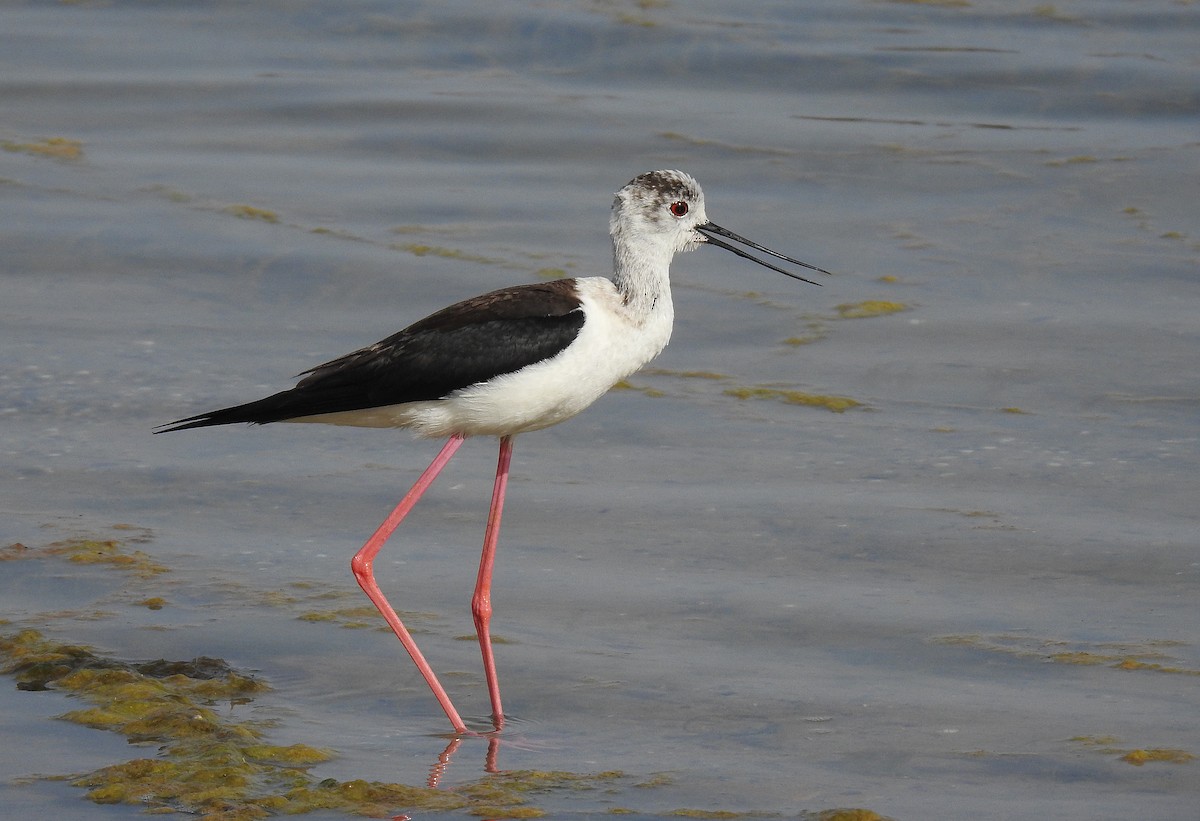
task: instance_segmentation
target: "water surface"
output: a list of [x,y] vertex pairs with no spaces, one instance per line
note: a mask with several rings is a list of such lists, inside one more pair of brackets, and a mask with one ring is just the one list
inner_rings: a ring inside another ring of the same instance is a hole
[[[678,166],[700,178],[715,222],[837,273],[818,290],[707,248],[676,260],[676,337],[654,367],[568,424],[518,440],[495,586],[499,665],[510,723],[499,743],[499,768],[627,774],[609,790],[565,790],[536,800],[557,818],[628,809],[646,818],[683,808],[792,815],[850,806],[898,818],[1195,818],[1200,704],[1197,521],[1200,330],[1197,11],[1191,3],[1082,1],[1048,6],[995,3],[504,3],[9,4],[0,14],[0,176],[3,505],[0,539],[36,547],[77,535],[125,539],[171,571],[149,579],[54,559],[5,563],[3,618],[120,659],[219,657],[272,683],[243,713],[275,721],[271,739],[333,750],[314,777],[423,784],[446,744],[444,717],[388,634],[297,617],[362,604],[346,563],[437,450],[400,432],[288,426],[150,435],[153,425],[289,387],[289,375],[385,336],[452,301],[501,285],[607,272],[610,194],[642,170]],[[487,702],[467,607],[494,467],[494,442],[471,441],[378,560],[382,584],[400,609],[417,613],[418,639],[472,725],[486,728]],[[50,717],[73,708],[70,697],[5,688],[0,761],[7,818],[137,811],[82,803],[82,789],[26,777],[85,772],[156,751]],[[440,781],[446,789],[485,777],[487,743],[467,738]],[[789,391],[861,402],[844,413],[787,402]],[[904,310],[850,319],[838,307],[871,301]],[[1138,749],[1181,754],[1138,766],[1123,757]]]

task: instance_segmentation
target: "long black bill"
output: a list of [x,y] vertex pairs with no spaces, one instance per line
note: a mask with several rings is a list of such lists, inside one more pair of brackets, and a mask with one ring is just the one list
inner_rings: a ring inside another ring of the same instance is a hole
[[828,271],[779,253],[747,239],[711,222],[699,225],[694,229],[703,234],[706,242],[790,277],[816,285],[821,284],[758,258],[739,248],[717,239],[713,235],[719,235],[774,257],[810,270],[830,275]]

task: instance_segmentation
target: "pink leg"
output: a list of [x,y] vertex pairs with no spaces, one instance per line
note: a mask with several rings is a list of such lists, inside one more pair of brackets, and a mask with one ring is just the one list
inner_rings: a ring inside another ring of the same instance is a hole
[[465,733],[467,729],[444,689],[407,630],[376,583],[373,571],[373,561],[388,538],[408,514],[465,440],[456,434],[449,439],[438,455],[388,517],[353,558],[350,564],[360,586],[385,618],[416,665],[451,722],[456,732]]
[[501,437],[498,464],[492,500],[476,586],[472,602],[472,610],[478,638],[480,644],[493,713],[493,721],[497,730],[503,727],[503,712],[489,628],[492,613],[491,594],[492,576],[513,447],[513,436]]

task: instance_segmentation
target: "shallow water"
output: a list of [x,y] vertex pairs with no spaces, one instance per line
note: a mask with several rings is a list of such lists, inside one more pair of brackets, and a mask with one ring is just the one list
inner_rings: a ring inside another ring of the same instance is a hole
[[[1197,6],[1183,2],[1080,2],[1018,8],[1006,3],[523,3],[263,3],[180,8],[176,3],[12,4],[0,11],[0,233],[1,448],[6,461],[0,539],[36,547],[74,535],[150,537],[135,546],[172,571],[149,580],[51,559],[5,563],[2,617],[122,659],[218,657],[273,684],[248,710],[276,722],[272,738],[334,750],[315,777],[423,783],[446,745],[444,717],[389,635],[296,616],[363,604],[346,563],[437,449],[397,432],[290,426],[149,435],[155,424],[286,388],[290,374],[387,335],[449,302],[497,286],[607,270],[610,193],[642,170],[678,166],[700,178],[715,222],[837,273],[818,290],[706,248],[676,261],[676,337],[656,364],[574,421],[518,441],[494,591],[500,672],[510,723],[499,743],[499,768],[627,773],[623,787],[539,797],[552,816],[600,814],[621,806],[647,818],[679,808],[794,814],[854,805],[894,818],[1196,818],[1196,761],[1128,763],[1125,750],[1200,751],[1198,487],[1200,286]],[[486,727],[487,697],[470,633],[469,597],[494,466],[494,442],[468,444],[379,559],[381,582],[401,610],[420,612],[418,639],[472,725]],[[136,812],[82,803],[82,790],[25,776],[87,772],[135,756],[122,737],[51,720],[71,699],[1,687],[0,774],[8,819]],[[441,780],[447,788],[483,777],[487,744],[466,738]],[[863,406],[840,413],[788,403],[755,388],[854,398]],[[838,305],[898,302],[906,311],[842,319]],[[154,594],[168,599],[161,611],[136,605]]]

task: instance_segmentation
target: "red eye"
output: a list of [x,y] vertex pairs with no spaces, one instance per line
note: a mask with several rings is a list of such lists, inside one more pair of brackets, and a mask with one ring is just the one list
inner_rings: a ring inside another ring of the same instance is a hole
[[689,209],[688,203],[684,201],[676,201],[670,205],[669,209],[672,214],[677,217],[683,217],[688,213]]

